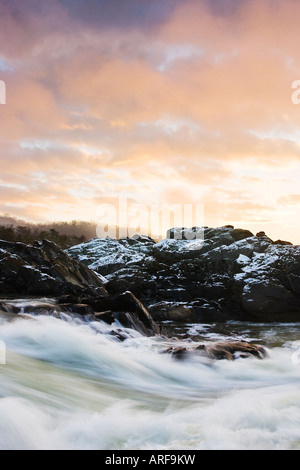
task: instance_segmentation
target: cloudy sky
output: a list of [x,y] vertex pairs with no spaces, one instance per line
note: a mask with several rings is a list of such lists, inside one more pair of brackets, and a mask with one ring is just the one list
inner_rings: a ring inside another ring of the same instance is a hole
[[0,105],[0,214],[8,214],[31,221],[96,220],[99,208],[105,203],[114,204],[124,194],[130,203],[154,204],[203,204],[205,225],[214,226],[228,224],[256,231],[263,230],[273,239],[281,238],[300,244],[300,105],[292,103],[292,83],[300,78],[299,30],[300,18],[300,0],[0,0],[0,79],[6,83],[6,105]]

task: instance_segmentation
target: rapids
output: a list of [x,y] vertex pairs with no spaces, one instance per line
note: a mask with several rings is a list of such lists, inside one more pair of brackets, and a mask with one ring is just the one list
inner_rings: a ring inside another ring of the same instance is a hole
[[189,358],[182,362],[162,353],[171,343],[166,337],[144,337],[132,330],[123,329],[129,338],[122,343],[109,333],[120,324],[111,326],[101,322],[88,322],[69,316],[58,318],[45,315],[33,316],[28,314],[18,317],[0,316],[0,339],[5,348],[5,363],[0,365],[0,450],[44,449],[117,449],[122,450],[145,449],[201,450],[224,449],[300,449],[300,380],[299,327],[295,324],[246,324],[237,322],[210,325],[190,324],[179,327],[170,323],[164,325],[177,336],[179,344],[193,344],[199,341],[238,339],[257,342],[270,349],[270,357],[264,360],[250,358],[233,361],[210,361],[199,358]]

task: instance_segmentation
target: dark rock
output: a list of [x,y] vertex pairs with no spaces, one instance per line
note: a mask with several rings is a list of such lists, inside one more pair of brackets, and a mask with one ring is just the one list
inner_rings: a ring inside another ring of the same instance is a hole
[[130,312],[115,312],[114,315],[116,319],[123,327],[132,329],[137,331],[144,336],[151,336],[155,333],[151,330],[141,321],[139,317],[136,313]]
[[187,323],[190,322],[196,322],[198,319],[197,313],[195,311],[192,306],[191,306],[186,303],[161,301],[148,307],[148,310],[152,317],[156,321],[174,321]]
[[241,358],[256,357],[254,358],[263,359],[269,356],[266,349],[262,346],[242,341],[237,341],[235,342],[222,342],[203,344],[192,348],[182,347],[171,347],[163,352],[170,354],[177,359],[184,359],[192,355],[199,355],[206,358],[220,360],[224,359],[231,360],[235,360]]
[[173,228],[168,230],[167,233],[167,239],[186,240],[193,240],[199,238],[203,239],[204,238],[204,234],[205,228],[203,227],[194,227],[190,228],[182,227],[175,227]]
[[[170,229],[168,234],[170,238],[155,244],[137,242],[130,245],[127,239],[123,241],[100,239],[70,249],[67,253],[79,260],[84,260],[92,268],[103,274],[108,271],[106,287],[114,294],[120,293],[126,289],[134,294],[150,309],[157,320],[177,317],[177,321],[185,318],[189,321],[208,322],[233,320],[246,321],[300,321],[300,247],[281,241],[274,242],[261,230],[255,237],[250,231],[227,225],[219,228],[199,227]],[[204,239],[190,240],[190,236],[202,232]],[[176,231],[183,235],[187,240],[175,238]]]
[[117,330],[112,330],[109,334],[112,336],[116,337],[117,340],[122,342],[128,339],[128,335],[125,334],[124,330],[120,329],[115,329]]
[[[101,320],[111,323],[117,320],[126,327],[134,329],[147,336],[159,334],[160,330],[145,307],[131,292],[127,291],[114,295],[109,295],[106,288],[107,282],[102,276],[97,274],[81,262],[73,259],[65,252],[58,247],[55,243],[44,240],[36,243],[32,246],[21,243],[15,243],[0,241],[0,295],[52,297],[56,301],[52,304],[44,304],[40,302],[29,302],[20,309],[16,309],[16,314],[27,313],[39,315],[47,314],[56,315],[69,314]],[[150,239],[139,238],[138,240],[120,240],[120,244],[143,246],[147,245],[151,246],[154,242]],[[4,302],[0,309],[7,312],[11,307]]]
[[200,306],[194,305],[193,308],[197,316],[197,323],[212,323],[216,322],[220,323],[225,322],[229,320],[234,320],[238,318],[229,311],[224,311],[221,306],[217,302],[211,301],[211,303],[207,302]]
[[241,341],[235,342],[225,342],[210,344],[205,345],[204,349],[208,354],[211,357],[215,359],[224,359],[233,360],[239,358],[254,357],[259,359],[263,359],[268,357],[268,353],[266,349],[262,346]]
[[[48,308],[48,312],[68,313],[101,320],[110,324],[117,322],[124,327],[134,329],[147,336],[161,333],[156,321],[168,320],[182,322],[224,322],[231,320],[265,322],[279,322],[300,321],[300,247],[280,240],[273,242],[263,231],[254,236],[250,231],[228,225],[219,228],[199,227],[169,229],[169,238],[158,243],[148,237],[140,236],[118,240],[106,239],[95,239],[72,248],[65,252],[53,243],[46,240],[30,245],[0,241],[0,293],[4,296],[38,296],[56,298],[56,304]],[[43,305],[33,307],[42,314]],[[0,306],[0,310],[11,307]],[[176,239],[178,232],[182,239]]]
[[181,359],[186,358],[189,353],[192,351],[185,347],[171,347],[166,350],[162,352],[169,354],[170,354],[177,359]]
[[62,312],[74,314],[82,316],[94,315],[94,312],[91,306],[86,304],[66,303],[64,304],[60,304],[59,307]]
[[0,241],[0,294],[14,293],[18,295],[57,296],[67,294],[76,294],[82,292],[83,289],[94,289],[98,296],[108,294],[101,279],[91,270],[79,262],[71,258],[55,244],[44,239],[42,242],[37,242],[32,246],[21,243],[13,243],[5,241]]
[[231,237],[236,241],[251,237],[255,236],[253,234],[253,233],[248,230],[240,229],[233,229],[230,233]]
[[44,315],[59,316],[64,313],[72,315],[72,314],[81,316],[94,315],[94,313],[91,307],[87,305],[83,304],[56,304],[55,302],[49,303],[32,299],[32,303],[28,298],[27,300],[22,306],[20,301],[17,305],[9,302],[10,301],[2,302],[0,304],[0,310],[11,313],[16,314]]
[[135,329],[148,337],[156,334],[160,334],[160,329],[146,308],[131,292],[128,291],[114,296],[109,296],[97,299],[90,299],[89,302],[95,312],[99,312],[109,310],[113,312],[114,316],[123,326]]
[[5,313],[14,314],[14,315],[20,312],[19,308],[12,304],[5,302],[0,302],[0,311]]
[[281,240],[277,240],[273,242],[275,245],[294,245],[290,242]]
[[95,312],[94,315],[97,320],[102,321],[103,321],[108,324],[112,324],[115,320],[115,317],[112,311],[110,310],[106,310],[108,311],[99,312]]
[[144,243],[149,243],[154,244],[156,243],[155,240],[148,236],[137,234],[136,234],[132,237],[133,238],[128,240],[133,240]]

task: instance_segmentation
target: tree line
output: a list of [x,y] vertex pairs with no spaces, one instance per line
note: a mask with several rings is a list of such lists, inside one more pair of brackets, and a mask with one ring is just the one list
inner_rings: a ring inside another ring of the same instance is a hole
[[13,242],[21,242],[27,244],[32,244],[36,241],[47,239],[54,242],[63,249],[67,249],[73,246],[84,242],[96,237],[96,226],[94,223],[77,221],[67,222],[57,222],[46,224],[32,224],[22,221],[12,220],[9,217],[6,222],[2,216],[0,224],[0,239]]

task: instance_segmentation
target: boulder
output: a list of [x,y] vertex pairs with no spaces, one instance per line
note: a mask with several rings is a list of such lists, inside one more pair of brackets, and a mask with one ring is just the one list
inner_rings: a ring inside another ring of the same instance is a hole
[[56,296],[73,293],[78,293],[84,290],[96,293],[100,296],[104,296],[108,295],[102,279],[94,272],[84,265],[70,257],[54,243],[46,240],[40,242],[36,242],[34,246],[26,245],[22,243],[13,243],[5,241],[0,241],[0,294],[6,295],[13,293],[17,295]]
[[242,341],[217,342],[202,344],[192,348],[182,347],[171,347],[163,352],[170,354],[177,359],[184,359],[191,356],[196,355],[209,359],[213,359],[220,360],[224,359],[229,360],[234,360],[242,358],[254,357],[258,359],[263,359],[268,357],[268,351],[262,346]]
[[95,298],[87,299],[88,304],[92,307],[97,316],[97,312],[112,311],[114,319],[120,322],[125,327],[132,328],[144,335],[149,336],[160,334],[160,328],[145,307],[135,295],[128,291],[123,293],[112,296],[108,296],[101,298]]
[[280,239],[273,242],[275,245],[293,245],[292,243],[287,241],[281,240]]
[[253,233],[248,230],[242,229],[233,229],[232,231],[231,229],[230,236],[236,241],[237,241],[252,237],[254,236]]
[[162,301],[148,307],[148,310],[152,317],[156,321],[171,321],[182,322],[186,323],[198,321],[198,317],[196,312],[190,304],[183,302],[170,302]]

